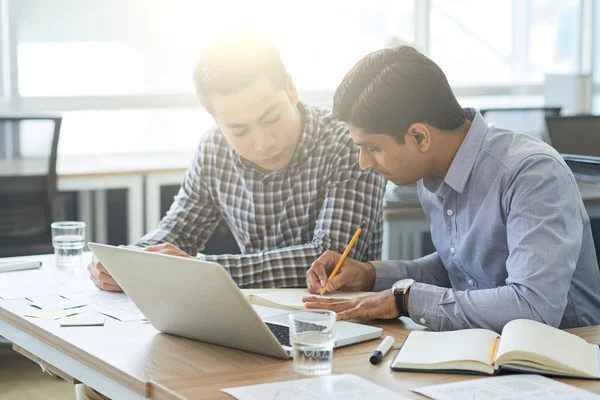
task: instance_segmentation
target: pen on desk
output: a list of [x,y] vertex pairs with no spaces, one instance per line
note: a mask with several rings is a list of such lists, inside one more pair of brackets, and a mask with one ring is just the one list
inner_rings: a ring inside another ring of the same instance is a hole
[[374,352],[370,358],[371,364],[376,365],[387,353],[392,347],[395,341],[392,336],[386,336]]
[[42,266],[42,261],[25,261],[3,262],[0,261],[0,272],[6,272],[22,270],[38,268]]
[[367,221],[363,220],[358,228],[338,262],[329,277],[326,283],[322,286],[321,291],[321,295],[323,295],[327,292],[326,287],[327,283],[335,276],[341,267],[346,258],[353,247],[363,229],[364,229]]

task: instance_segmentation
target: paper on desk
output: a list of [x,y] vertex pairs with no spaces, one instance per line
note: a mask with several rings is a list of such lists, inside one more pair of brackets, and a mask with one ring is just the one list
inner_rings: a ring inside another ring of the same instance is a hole
[[507,400],[519,400],[529,398],[549,400],[599,400],[600,396],[576,387],[553,380],[539,375],[511,375],[487,378],[475,379],[414,389],[411,390],[436,400],[490,399]]
[[97,290],[93,292],[67,295],[64,296],[75,302],[85,302],[91,310],[110,316],[124,322],[145,320],[146,318],[137,307],[129,298],[127,295],[121,292],[112,292]]
[[222,389],[221,391],[239,400],[281,400],[286,399],[335,400],[366,399],[389,400],[407,399],[407,398],[352,374],[342,374],[340,375],[328,375],[320,377],[264,384]]
[[27,317],[32,317],[37,318],[54,320],[72,315],[77,314],[77,311],[70,310],[56,309],[46,308],[48,309],[43,309],[39,310],[37,309],[33,309],[27,312],[24,316]]
[[[298,310],[305,309],[305,305],[302,301],[302,297],[307,296],[317,296],[307,291],[307,289],[283,289],[280,291],[251,294],[246,296],[248,300],[251,304],[260,305],[264,306],[289,310]],[[332,293],[328,293],[324,296],[318,296],[316,297],[333,298],[355,298],[374,294],[370,292],[334,292]]]
[[56,295],[51,296],[37,297],[30,297],[26,298],[31,302],[29,304],[34,307],[41,309],[51,308],[60,309],[72,309],[82,307],[87,304],[84,302],[74,302],[62,296]]
[[42,267],[40,269],[32,270],[26,270],[8,273],[0,274],[0,298],[7,299],[18,299],[33,296],[38,297],[61,294],[91,291],[94,287],[93,283],[89,280],[82,281],[75,278],[62,272]]
[[105,318],[103,315],[93,312],[86,312],[86,313],[70,316],[61,320],[60,327],[76,327],[99,326],[103,326]]

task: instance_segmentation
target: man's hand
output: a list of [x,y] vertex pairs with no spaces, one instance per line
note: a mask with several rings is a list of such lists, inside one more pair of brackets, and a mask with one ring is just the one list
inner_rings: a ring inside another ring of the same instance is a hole
[[[90,273],[90,278],[99,289],[110,291],[123,291],[121,287],[117,283],[98,259],[94,256],[91,263],[87,266]],[[164,243],[158,245],[150,246],[143,249],[143,251],[154,252],[182,257],[192,258],[191,256],[170,243]]]
[[121,292],[122,290],[121,288],[108,272],[101,262],[94,256],[93,257],[91,262],[87,267],[90,274],[90,278],[98,288],[103,290]]
[[386,290],[375,294],[352,299],[327,298],[312,296],[307,296],[302,299],[307,309],[327,309],[337,312],[337,320],[360,319],[389,319],[398,318],[400,315],[396,307],[395,298],[391,290]]
[[174,245],[170,243],[162,243],[162,244],[150,246],[143,249],[143,251],[160,253],[161,254],[171,255],[181,257],[190,258],[194,258],[188,254]]
[[322,286],[326,284],[327,292],[333,292],[337,290],[350,291],[371,291],[375,282],[375,270],[373,264],[364,263],[348,258],[347,257],[340,269],[334,278],[327,283],[328,278],[341,256],[341,254],[331,251],[327,251],[318,258],[307,272],[306,277],[307,287],[310,293],[320,294]]

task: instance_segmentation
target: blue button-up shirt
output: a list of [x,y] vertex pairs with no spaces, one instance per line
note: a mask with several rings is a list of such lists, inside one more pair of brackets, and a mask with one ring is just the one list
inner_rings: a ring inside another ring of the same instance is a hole
[[411,278],[417,280],[410,290],[408,309],[411,319],[434,330],[449,330],[469,328],[487,328],[499,332],[508,321],[520,318],[533,319],[556,327],[567,328],[600,324],[600,275],[588,217],[573,174],[557,152],[551,147],[536,138],[488,125],[476,110],[470,110],[474,116],[472,124],[443,180],[427,178],[418,183],[419,196],[430,225],[436,252],[414,261],[373,261],[376,269],[375,291],[387,290],[398,279]]

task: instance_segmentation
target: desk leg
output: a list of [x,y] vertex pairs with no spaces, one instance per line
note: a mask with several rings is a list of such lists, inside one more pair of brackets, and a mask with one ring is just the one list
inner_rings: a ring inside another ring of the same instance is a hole
[[95,218],[94,217],[95,225],[95,237],[97,242],[102,243],[108,243],[107,222],[107,192],[104,190],[95,190],[94,193],[95,206],[94,210]]
[[93,226],[93,219],[92,192],[85,190],[83,191],[79,191],[78,196],[78,219],[86,223],[86,227],[85,232],[86,241],[98,241],[94,235]]
[[145,187],[146,211],[146,228],[148,231],[156,228],[161,220],[162,216],[160,200],[161,196],[161,185],[180,185],[183,179],[184,173],[182,172],[157,172],[155,173],[150,173],[146,176]]
[[144,233],[144,213],[143,211],[144,207],[143,177],[139,176],[131,182],[128,192],[127,208],[128,214],[128,241],[130,244],[140,239]]

